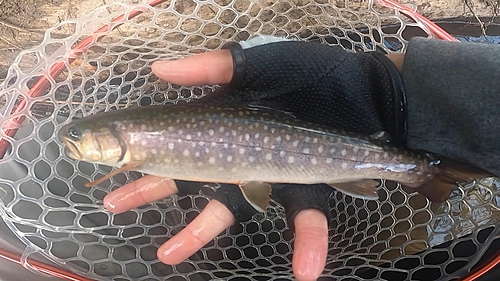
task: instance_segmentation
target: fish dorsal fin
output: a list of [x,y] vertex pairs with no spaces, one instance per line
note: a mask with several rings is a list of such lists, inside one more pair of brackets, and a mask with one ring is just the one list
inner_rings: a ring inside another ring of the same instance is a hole
[[253,208],[260,212],[265,212],[269,206],[270,197],[271,193],[271,186],[269,183],[259,182],[247,182],[239,185],[239,186],[245,198]]
[[277,115],[284,115],[288,117],[289,118],[296,119],[296,116],[286,107],[284,103],[279,101],[280,100],[261,100],[257,101],[253,101],[248,103],[247,106],[249,109],[267,111]]
[[347,195],[357,198],[371,200],[376,200],[380,197],[378,197],[376,186],[377,187],[379,183],[374,180],[359,180],[361,181],[328,184],[332,187],[338,190]]
[[86,183],[85,186],[87,187],[91,187],[97,185],[114,176],[122,172],[133,170],[139,166],[139,163],[128,163],[106,175],[91,182]]

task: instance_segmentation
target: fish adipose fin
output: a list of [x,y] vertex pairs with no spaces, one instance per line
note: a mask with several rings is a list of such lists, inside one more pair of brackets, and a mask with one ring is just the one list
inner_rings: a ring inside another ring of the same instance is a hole
[[361,181],[328,184],[332,187],[338,190],[347,195],[357,198],[371,200],[375,200],[379,199],[376,187],[380,184],[374,180],[359,180]]
[[128,163],[106,175],[91,182],[86,183],[85,186],[87,187],[91,187],[97,185],[114,176],[120,173],[127,171],[133,170],[139,166],[139,163]]
[[253,208],[260,212],[265,212],[269,206],[270,197],[271,193],[271,186],[269,183],[259,182],[247,182],[240,185],[239,186],[245,198]]
[[430,202],[441,203],[448,199],[452,191],[458,188],[458,183],[466,184],[476,180],[492,176],[492,175],[480,169],[466,165],[457,163],[453,163],[450,161],[443,161],[437,165],[439,165],[440,171],[429,181],[417,187],[413,186],[413,188],[416,188],[417,192],[428,198]]

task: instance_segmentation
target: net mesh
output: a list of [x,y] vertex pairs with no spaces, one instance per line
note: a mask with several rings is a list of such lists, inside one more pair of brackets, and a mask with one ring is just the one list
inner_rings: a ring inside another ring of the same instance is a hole
[[[173,266],[163,264],[156,259],[157,248],[187,225],[204,207],[218,185],[206,184],[198,194],[184,197],[173,196],[118,215],[111,214],[102,207],[103,197],[112,190],[143,175],[134,172],[124,173],[92,188],[83,186],[89,180],[110,172],[111,168],[72,160],[63,155],[61,143],[55,136],[59,128],[71,120],[104,111],[197,99],[212,91],[213,87],[182,87],[161,81],[151,73],[150,66],[156,60],[175,59],[220,48],[225,42],[245,40],[263,34],[341,45],[351,51],[381,50],[389,53],[405,51],[409,31],[416,28],[421,34],[432,36],[416,24],[393,10],[365,2],[353,1],[302,0],[294,1],[215,0],[211,1],[171,0],[153,7],[145,3],[116,3],[98,8],[87,17],[60,23],[46,32],[45,39],[38,47],[22,52],[9,70],[9,74],[0,88],[0,137],[10,145],[0,163],[0,214],[10,228],[26,245],[65,268],[90,278],[120,280],[212,280],[283,280],[292,278],[291,264],[293,233],[288,229],[283,208],[274,201],[267,213],[255,215],[249,222],[233,225],[183,263]],[[418,194],[403,190],[397,183],[381,181],[378,201],[363,201],[335,192],[330,200],[332,216],[327,264],[321,278],[327,280],[421,280],[452,279],[466,274],[481,258],[498,233],[494,226],[500,221],[500,180],[488,178],[456,190],[444,204],[432,204]],[[71,49],[121,14],[127,15],[115,24],[120,27],[95,35],[89,48],[76,53]],[[42,76],[49,80],[49,87],[36,97],[27,96],[28,91]],[[49,75],[50,67],[61,62],[67,68],[55,78]],[[14,119],[21,116],[26,118],[20,128]],[[138,17],[129,16],[137,9],[144,11]],[[19,129],[13,137],[5,132]]]

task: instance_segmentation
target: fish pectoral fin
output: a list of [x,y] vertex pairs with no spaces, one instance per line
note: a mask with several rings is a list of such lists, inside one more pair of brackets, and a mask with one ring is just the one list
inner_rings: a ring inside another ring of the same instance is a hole
[[332,187],[338,190],[347,195],[357,198],[371,200],[375,200],[379,198],[377,192],[376,187],[380,184],[374,180],[359,180],[361,181],[328,184]]
[[239,185],[239,186],[245,198],[253,208],[260,212],[265,212],[269,206],[270,197],[272,189],[270,183],[258,182],[247,182]]
[[114,176],[122,172],[133,170],[139,166],[141,164],[139,163],[128,163],[106,175],[93,181],[89,182],[84,185],[87,187],[91,187],[97,185]]

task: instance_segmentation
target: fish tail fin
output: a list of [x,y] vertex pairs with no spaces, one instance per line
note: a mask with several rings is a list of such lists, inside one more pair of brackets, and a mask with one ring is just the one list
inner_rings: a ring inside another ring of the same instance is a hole
[[450,161],[444,161],[439,164],[440,170],[432,179],[421,185],[416,188],[417,192],[428,198],[431,202],[442,203],[448,199],[452,191],[458,188],[458,183],[466,184],[479,179],[492,176],[492,175],[480,169],[463,164],[458,163],[454,163]]

